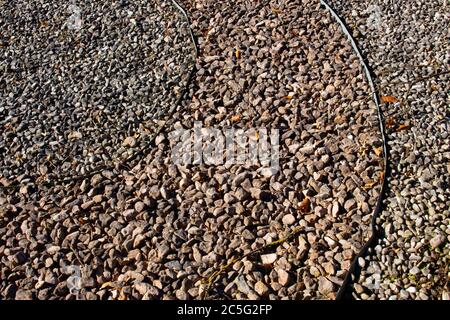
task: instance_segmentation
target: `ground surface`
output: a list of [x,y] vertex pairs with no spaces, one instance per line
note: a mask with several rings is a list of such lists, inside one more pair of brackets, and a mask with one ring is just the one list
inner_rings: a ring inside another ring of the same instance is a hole
[[[4,299],[203,299],[334,299],[355,256],[371,235],[370,222],[381,189],[384,156],[376,106],[360,63],[347,38],[331,15],[316,0],[268,1],[183,1],[191,24],[170,1],[116,1],[107,6],[96,0],[70,6],[43,0],[32,4],[0,2],[0,51],[0,136],[0,297]],[[330,1],[330,5],[343,17],[373,72],[382,102],[389,143],[390,174],[383,209],[377,222],[386,234],[360,263],[362,270],[351,290],[357,299],[448,299],[450,146],[449,73],[449,8],[441,1],[406,1],[394,6],[366,1]],[[279,171],[271,172],[252,164],[177,165],[172,162],[169,133],[178,128],[193,129],[195,121],[203,127],[280,130]],[[169,112],[181,94],[194,63],[197,70],[174,114]],[[295,236],[254,254],[241,256],[276,242],[295,232]],[[196,60],[189,25],[197,38],[200,52]],[[164,124],[164,130],[152,141],[152,135]],[[212,277],[225,264],[230,267]],[[153,141],[150,148],[136,152]]]

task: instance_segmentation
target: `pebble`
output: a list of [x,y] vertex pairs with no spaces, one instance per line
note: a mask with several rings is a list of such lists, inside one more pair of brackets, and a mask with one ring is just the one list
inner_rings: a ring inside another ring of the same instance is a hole
[[258,294],[259,296],[263,297],[267,296],[269,292],[269,288],[261,281],[257,281],[254,286],[255,290]]
[[277,273],[278,273],[278,281],[282,286],[286,286],[290,283],[291,279],[290,274],[286,271],[282,269],[279,269]]
[[251,290],[243,276],[240,276],[236,278],[235,282],[237,286],[237,288],[240,292],[245,294],[247,295],[249,294]]
[[319,279],[318,286],[318,290],[322,295],[326,296],[332,292],[334,291],[334,284],[326,278],[321,276]]
[[275,253],[271,253],[273,254],[269,254],[261,255],[261,260],[264,265],[270,265],[274,263],[277,259],[277,254]]
[[430,240],[430,247],[431,245],[432,249],[434,249],[438,248],[442,243],[443,242],[442,237],[441,235],[438,235],[434,237]]
[[282,221],[284,225],[290,225],[294,224],[296,220],[294,216],[292,214],[288,214],[283,217]]
[[22,289],[18,289],[16,292],[15,296],[15,300],[33,300],[33,295],[31,291]]

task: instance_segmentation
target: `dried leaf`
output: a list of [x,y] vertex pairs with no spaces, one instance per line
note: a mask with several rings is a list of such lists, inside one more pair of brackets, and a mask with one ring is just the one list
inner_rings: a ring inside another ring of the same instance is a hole
[[345,116],[341,116],[339,115],[335,117],[334,122],[339,125],[340,124],[346,123],[347,122],[347,118]]
[[241,116],[239,115],[235,115],[231,117],[231,121],[233,122],[237,122],[241,120]]
[[288,95],[282,98],[284,98],[284,99],[289,101],[293,99],[293,96],[292,95]]
[[386,128],[389,129],[393,127],[395,123],[395,121],[393,117],[389,117],[386,122]]
[[402,124],[400,125],[396,128],[397,133],[398,132],[409,128],[409,125],[404,124]]
[[305,198],[300,204],[299,206],[299,210],[304,213],[306,213],[310,211],[310,202],[309,198]]
[[394,103],[398,101],[398,99],[396,97],[392,96],[382,96],[381,99],[382,102],[389,103]]
[[278,14],[283,12],[282,11],[282,10],[278,8],[271,8],[272,13]]
[[371,183],[366,183],[362,188],[366,190],[372,189],[376,183],[377,182],[369,182]]
[[118,300],[123,300],[121,301],[126,300],[127,300],[127,298],[123,290],[123,288],[122,288],[119,293]]
[[106,282],[102,284],[100,289],[103,289],[109,287],[115,287],[113,283],[111,281],[107,281],[109,282]]
[[200,31],[203,35],[205,38],[207,36],[210,30],[210,28],[205,28]]
[[383,148],[381,147],[377,148],[373,148],[374,151],[377,156],[381,156],[383,152]]
[[430,87],[431,90],[434,91],[439,91],[439,88],[435,85],[433,83]]
[[142,130],[147,133],[150,132],[152,131],[150,130],[146,127],[142,125]]
[[236,49],[235,51],[235,55],[236,59],[239,59],[241,55],[241,53],[239,49]]
[[256,140],[259,140],[260,136],[259,131],[256,131],[255,136],[256,136]]

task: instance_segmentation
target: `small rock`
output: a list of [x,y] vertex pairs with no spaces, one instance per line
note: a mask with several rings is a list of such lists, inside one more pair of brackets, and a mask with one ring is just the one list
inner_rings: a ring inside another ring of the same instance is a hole
[[409,273],[413,275],[417,275],[420,271],[420,269],[416,266],[412,268],[411,269]]
[[277,259],[277,255],[276,253],[273,253],[269,254],[261,255],[261,260],[264,265],[270,265],[274,263]]
[[194,260],[198,263],[201,263],[202,261],[202,254],[200,252],[198,248],[194,247],[193,246],[192,251]]
[[261,193],[261,189],[257,188],[250,188],[250,193],[252,197],[253,198],[259,200],[260,198]]
[[138,213],[143,211],[145,207],[145,204],[141,201],[139,201],[135,203],[134,207],[136,211],[137,213],[138,211]]
[[412,287],[408,287],[406,290],[410,293],[416,293],[417,291],[417,289],[416,288],[411,286]]
[[172,269],[178,271],[182,269],[182,266],[180,262],[176,260],[172,261],[170,261],[165,264],[164,266],[168,268],[168,269]]
[[337,217],[340,211],[340,206],[338,202],[334,200],[332,208],[332,213],[333,217]]
[[337,242],[335,240],[328,236],[325,236],[324,239],[327,243],[330,248],[333,249],[337,246]]
[[13,260],[16,265],[18,265],[23,264],[27,259],[27,255],[23,252],[20,251],[15,254],[14,253]]
[[158,246],[158,257],[161,259],[166,257],[170,250],[170,247],[164,244],[162,244]]
[[101,203],[103,198],[103,196],[101,195],[97,195],[93,197],[93,201],[96,203]]
[[242,233],[243,238],[247,240],[254,240],[255,238],[254,234],[249,230],[247,229],[245,229]]
[[246,281],[244,277],[242,276],[240,276],[236,278],[235,282],[237,286],[237,289],[241,292],[245,294],[249,294],[251,290]]
[[189,295],[188,294],[185,290],[181,289],[179,289],[175,291],[175,295],[178,300],[187,300],[189,299]]
[[133,248],[137,248],[141,246],[144,242],[144,241],[146,238],[144,235],[140,234],[138,234],[135,238],[133,244]]
[[60,246],[56,246],[54,245],[47,248],[47,253],[51,255],[52,255],[60,251]]
[[82,204],[81,203],[81,207],[83,210],[87,210],[92,207],[95,203],[93,200],[91,200],[86,202]]
[[290,282],[291,278],[289,273],[286,271],[282,269],[279,269],[278,272],[278,282],[283,286],[287,286]]
[[289,214],[285,215],[282,219],[283,224],[286,225],[290,225],[294,224],[296,220],[294,216],[292,214]]
[[363,257],[359,257],[358,260],[358,265],[362,268],[366,267],[365,266],[365,259]]
[[434,237],[430,240],[430,246],[433,248],[431,249],[436,249],[438,247],[443,243],[443,239],[442,239],[441,235],[438,235]]
[[32,300],[33,298],[32,292],[27,290],[21,289],[19,289],[16,291],[15,300]]
[[151,288],[152,286],[150,284],[143,282],[138,282],[140,283],[136,283],[134,287],[141,295],[145,295]]
[[255,290],[258,294],[259,295],[263,297],[267,295],[269,292],[269,288],[261,281],[259,281],[255,283],[254,288]]
[[131,136],[124,139],[123,144],[124,146],[133,147],[136,145],[136,139],[133,137]]
[[334,291],[334,285],[331,281],[326,278],[322,276],[319,278],[319,282],[318,289],[321,294],[326,296]]

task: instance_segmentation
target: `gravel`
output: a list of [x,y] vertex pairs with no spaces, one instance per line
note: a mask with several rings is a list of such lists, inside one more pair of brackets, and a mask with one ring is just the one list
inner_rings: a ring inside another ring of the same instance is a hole
[[330,0],[330,5],[335,8],[351,28],[373,71],[380,96],[393,96],[398,101],[382,104],[387,130],[390,150],[391,174],[388,181],[388,192],[381,215],[377,222],[383,228],[385,236],[378,241],[378,245],[365,259],[365,266],[358,281],[366,293],[354,292],[355,297],[361,299],[444,299],[450,290],[449,284],[450,196],[448,191],[450,180],[450,135],[449,83],[448,64],[450,60],[448,1],[398,1],[394,4],[390,1],[342,1]]
[[[313,1],[294,1],[275,7],[267,1],[258,4],[241,1],[234,4],[199,2],[193,7],[186,3],[201,50],[195,77],[188,96],[179,108],[180,118],[174,121],[173,127],[193,128],[193,121],[201,121],[203,126],[248,128],[253,127],[279,128],[281,132],[280,161],[281,170],[274,176],[259,175],[255,167],[238,165],[209,167],[204,165],[173,168],[166,159],[169,152],[167,144],[162,143],[136,166],[148,171],[147,177],[136,174],[132,184],[136,187],[145,183],[145,190],[165,190],[166,196],[154,192],[157,219],[153,221],[150,242],[166,243],[173,253],[167,254],[164,261],[178,261],[183,269],[176,272],[184,274],[198,290],[187,291],[189,298],[227,298],[242,299],[267,297],[272,299],[295,298],[334,298],[338,285],[324,285],[325,294],[317,291],[320,277],[330,277],[336,283],[341,282],[352,259],[370,233],[368,222],[378,194],[377,185],[382,169],[382,158],[373,150],[381,144],[376,115],[360,65],[347,40],[325,11]],[[232,263],[231,267],[217,277],[208,292],[202,281],[235,258],[280,239],[299,226],[309,230],[273,250]],[[163,283],[162,297],[174,298],[174,290],[182,290],[177,274],[169,271],[164,262],[152,262],[151,269]],[[330,59],[340,61],[339,67],[324,72],[325,67],[332,64]],[[350,200],[356,202],[346,210],[343,205]],[[141,260],[152,261],[151,251]],[[305,210],[302,205],[306,198],[311,203]],[[232,119],[234,115],[240,115],[238,122]],[[352,192],[357,187],[359,199]],[[134,202],[132,196],[124,202]],[[321,94],[327,87],[328,95]]]
[[[370,235],[370,219],[380,191],[384,155],[378,151],[382,144],[375,107],[359,61],[347,39],[328,12],[314,0],[266,1],[184,1],[201,51],[195,62],[196,73],[174,115],[166,113],[179,96],[192,66],[194,53],[186,20],[170,1],[117,1],[107,5],[93,0],[79,5],[82,21],[80,30],[69,17],[67,5],[41,0],[39,4],[1,3],[0,38],[3,58],[0,63],[1,134],[0,209],[0,298],[6,299],[334,299],[354,258]],[[442,103],[444,82],[435,81],[436,89],[428,101],[411,89],[426,112],[417,112],[416,117],[426,122],[390,132],[399,142],[392,155],[415,155],[407,164],[394,162],[403,179],[393,177],[386,207],[405,206],[383,212],[380,222],[395,234],[395,242],[389,233],[360,265],[365,268],[356,290],[358,298],[384,297],[389,299],[449,297],[447,292],[433,289],[444,284],[432,282],[448,263],[448,213],[448,139],[443,126],[447,118],[432,118],[446,111]],[[280,134],[280,171],[262,170],[255,164],[177,165],[172,162],[169,132],[178,128],[193,129],[195,120],[205,127],[278,129]],[[398,277],[413,270],[416,282],[380,289],[367,285],[388,279],[394,265]],[[144,146],[156,127],[170,120],[151,148],[119,167],[120,162]],[[78,175],[78,179],[47,185],[39,182]],[[230,265],[215,278],[210,277],[224,265]],[[395,112],[397,104],[388,104],[386,112]],[[81,176],[98,168],[103,168],[98,174]],[[420,240],[415,228],[426,234]],[[414,143],[420,152],[409,152]],[[431,287],[421,286],[423,277]],[[410,132],[422,138],[411,140]],[[71,30],[63,24],[70,20]],[[428,216],[420,215],[427,208]]]
[[[0,165],[1,175],[11,183],[15,181],[43,181],[72,176],[82,175],[105,166],[110,167],[126,158],[146,142],[149,136],[180,94],[193,63],[193,49],[189,36],[187,22],[180,13],[169,1],[114,1],[105,5],[99,1],[87,1],[74,6],[68,1],[42,1],[2,3],[0,28],[2,35],[2,61],[0,65],[0,96],[2,103],[0,110],[0,124],[1,130],[0,149],[3,156]],[[70,28],[70,21],[78,15],[81,20],[80,29]]]

